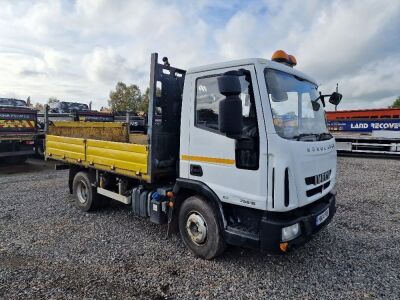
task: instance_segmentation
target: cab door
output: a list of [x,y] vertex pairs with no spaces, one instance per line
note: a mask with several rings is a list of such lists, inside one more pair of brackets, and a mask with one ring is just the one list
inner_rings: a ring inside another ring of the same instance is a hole
[[[187,154],[182,153],[181,159],[189,164],[189,178],[203,182],[213,190],[222,202],[262,209],[266,209],[267,197],[267,143],[258,84],[254,66],[250,65],[237,68],[229,68],[203,72],[194,74],[191,85],[192,89],[189,129],[189,145]],[[244,125],[243,134],[246,138],[240,141],[228,137],[221,133],[218,126],[219,114],[219,102],[225,98],[219,92],[217,78],[226,72],[235,70],[240,72],[241,94],[243,112],[242,116]]]

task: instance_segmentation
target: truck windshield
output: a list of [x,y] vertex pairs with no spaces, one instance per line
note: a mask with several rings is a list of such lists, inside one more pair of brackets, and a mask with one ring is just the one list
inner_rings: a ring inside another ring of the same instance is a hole
[[327,129],[324,110],[317,90],[317,85],[298,77],[281,71],[270,69],[265,69],[265,75],[272,112],[273,122],[277,133],[282,137],[286,139],[301,140],[320,140],[332,138]]

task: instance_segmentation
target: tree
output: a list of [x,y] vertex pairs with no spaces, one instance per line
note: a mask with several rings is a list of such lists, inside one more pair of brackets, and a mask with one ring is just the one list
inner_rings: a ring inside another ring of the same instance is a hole
[[135,112],[139,110],[142,101],[142,97],[140,89],[138,86],[133,84],[128,86],[122,82],[118,82],[115,88],[115,91],[110,91],[108,103],[110,107],[113,111],[131,111]]
[[148,112],[149,96],[150,89],[148,87],[145,92],[142,96],[141,103],[139,107],[139,111],[147,113]]
[[389,105],[389,108],[400,108],[400,95],[393,103],[390,107]]
[[37,102],[36,104],[35,102],[34,108],[39,111],[44,111],[44,105],[41,103]]
[[100,112],[104,112],[111,113],[112,111],[110,108],[106,107],[101,107]]
[[55,97],[50,97],[48,100],[48,104],[60,102],[60,100]]
[[[142,96],[142,102],[139,108],[139,112],[140,111],[147,113],[148,112],[149,98],[150,88],[148,87],[145,92]],[[161,97],[161,90],[158,86],[156,89],[156,95],[157,97]]]

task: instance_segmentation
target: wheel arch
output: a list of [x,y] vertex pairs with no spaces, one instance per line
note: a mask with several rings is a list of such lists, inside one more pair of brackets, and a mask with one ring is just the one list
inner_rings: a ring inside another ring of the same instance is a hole
[[81,172],[85,172],[87,173],[91,183],[93,184],[97,184],[96,179],[96,170],[91,168],[81,167],[83,166],[73,165],[71,163],[69,170],[69,175],[68,182],[69,190],[70,194],[73,194],[73,180],[77,173]]
[[84,172],[88,172],[89,171],[85,168],[78,166],[74,165],[70,165],[69,171],[68,184],[70,194],[73,194],[73,182],[76,175],[78,173],[82,171]]
[[203,182],[189,179],[182,178],[178,178],[175,184],[173,189],[174,201],[174,206],[171,217],[169,229],[169,233],[177,233],[179,229],[178,226],[179,211],[182,204],[185,200],[191,196],[198,195],[203,197],[214,207],[220,228],[224,231],[227,223],[225,217],[222,204],[220,200],[213,190],[207,185]]

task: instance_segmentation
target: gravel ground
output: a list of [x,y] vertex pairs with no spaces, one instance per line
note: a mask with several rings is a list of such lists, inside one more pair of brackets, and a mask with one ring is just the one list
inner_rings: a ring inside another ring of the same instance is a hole
[[0,166],[0,298],[11,299],[64,298],[163,299],[185,298],[326,299],[400,299],[400,160],[391,160],[356,158],[339,158],[338,174],[338,212],[332,223],[305,246],[287,255],[269,255],[263,252],[232,247],[227,250],[224,255],[212,261],[198,259],[189,254],[178,237],[165,239],[165,228],[140,219],[132,215],[128,207],[116,203],[105,210],[94,213],[81,213],[71,205],[67,189],[67,171],[53,171],[51,163],[34,160],[17,167]]

